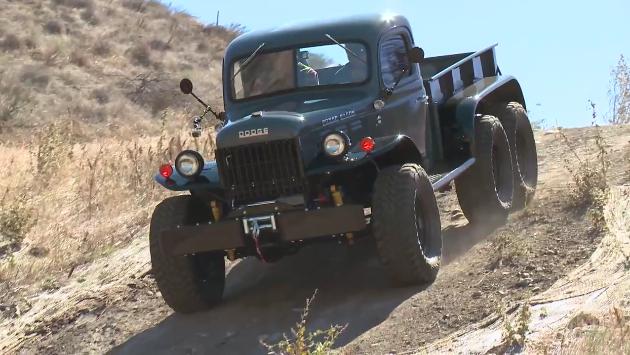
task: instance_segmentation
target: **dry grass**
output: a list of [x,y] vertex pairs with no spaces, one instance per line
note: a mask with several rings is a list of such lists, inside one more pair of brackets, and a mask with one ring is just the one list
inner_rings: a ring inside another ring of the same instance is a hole
[[[568,203],[569,207],[588,211],[596,227],[603,229],[605,225],[603,210],[609,195],[609,172],[611,164],[610,152],[605,141],[601,128],[598,125],[594,124],[595,133],[593,146],[588,146],[585,150],[587,154],[579,154],[576,146],[564,133],[560,128],[558,132],[559,137],[564,142],[568,153],[564,160],[564,164],[570,175],[572,182],[569,192],[568,199]],[[597,121],[597,113],[594,105],[591,101],[593,123]]]
[[[122,131],[134,131],[136,127],[142,127],[144,135],[159,135],[159,113],[167,107],[181,112],[195,108],[195,103],[177,92],[177,84],[182,77],[194,77],[200,93],[219,108],[221,103],[221,57],[229,41],[239,34],[242,28],[212,27],[211,32],[189,15],[171,9],[156,1],[140,0],[68,0],[18,1],[0,0],[3,15],[0,21],[0,141],[29,141],[29,131],[60,118],[71,120],[81,126],[80,133],[86,140],[101,137],[120,137]],[[151,89],[149,95],[129,95],[136,90],[130,87],[140,77],[160,78],[160,90]],[[100,89],[97,102],[102,108],[94,109],[93,93]],[[205,43],[206,51],[198,51],[198,43]],[[100,100],[106,91],[110,100]]]
[[[61,279],[78,265],[90,261],[127,242],[147,224],[154,205],[170,193],[152,181],[159,165],[173,159],[181,149],[197,147],[210,159],[214,148],[212,131],[199,140],[186,139],[187,131],[168,137],[165,130],[161,136],[153,138],[119,139],[108,138],[93,142],[78,142],[73,121],[62,121],[47,125],[38,134],[34,145],[21,147],[0,146],[0,165],[11,166],[14,172],[0,183],[0,228],[5,249],[0,258],[0,279],[15,286],[36,284],[45,279]],[[185,118],[164,114],[164,128],[168,119]]]
[[[178,92],[178,84],[180,77],[193,76],[200,93],[220,110],[221,55],[230,40],[239,33],[239,28],[218,27],[209,32],[192,17],[164,6],[155,1],[137,0],[49,0],[36,2],[0,0],[3,15],[0,22],[0,165],[11,167],[11,174],[0,182],[0,302],[38,291],[37,287],[48,289],[63,282],[75,267],[106,254],[132,239],[147,225],[154,205],[170,193],[153,182],[153,175],[159,165],[170,160],[183,148],[198,148],[208,158],[212,158],[214,143],[211,129],[204,138],[194,139],[187,138],[193,110],[198,110],[197,104]],[[205,52],[198,52],[198,43],[206,43],[209,49]]]
[[599,318],[583,313],[579,314],[571,320],[568,330],[572,332],[572,337],[570,342],[563,343],[558,353],[563,354],[630,354],[630,325],[628,322],[628,317],[620,307],[612,307],[608,315]]

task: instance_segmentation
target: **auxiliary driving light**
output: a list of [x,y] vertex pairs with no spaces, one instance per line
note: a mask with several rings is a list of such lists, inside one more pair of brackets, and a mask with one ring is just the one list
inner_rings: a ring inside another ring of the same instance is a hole
[[324,150],[327,155],[334,157],[336,157],[344,153],[346,149],[348,143],[346,138],[341,134],[339,133],[332,133],[327,136],[324,140]]
[[204,165],[204,161],[202,156],[198,152],[191,150],[185,150],[178,155],[175,160],[175,167],[178,173],[183,176],[187,178],[193,178],[198,176],[201,172]]

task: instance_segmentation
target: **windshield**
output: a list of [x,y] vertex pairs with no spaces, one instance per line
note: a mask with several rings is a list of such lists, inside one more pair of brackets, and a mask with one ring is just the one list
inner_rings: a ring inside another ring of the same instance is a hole
[[351,84],[364,82],[368,77],[367,55],[365,45],[358,43],[343,43],[344,48],[337,44],[325,45],[292,49],[268,53],[261,53],[253,57],[249,63],[245,63],[248,57],[233,62],[232,72],[234,76],[232,83],[232,94],[235,99],[243,99],[283,91],[307,87]]

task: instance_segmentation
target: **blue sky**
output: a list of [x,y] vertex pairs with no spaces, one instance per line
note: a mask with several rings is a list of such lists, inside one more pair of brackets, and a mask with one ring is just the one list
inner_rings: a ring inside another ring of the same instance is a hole
[[427,56],[474,51],[498,42],[497,60],[503,73],[517,76],[523,88],[532,120],[544,120],[546,126],[572,127],[590,125],[591,121],[589,99],[594,101],[601,117],[609,110],[608,90],[610,85],[610,72],[622,53],[630,58],[630,0],[572,1],[537,0],[529,1],[484,0],[470,1],[404,1],[400,0],[362,1],[325,0],[311,1],[255,1],[247,0],[235,1],[163,0],[174,8],[184,10],[205,23],[214,23],[219,9],[221,24],[240,23],[249,30],[265,29],[289,22],[359,14],[392,12],[405,15],[411,23],[416,43],[424,49]]

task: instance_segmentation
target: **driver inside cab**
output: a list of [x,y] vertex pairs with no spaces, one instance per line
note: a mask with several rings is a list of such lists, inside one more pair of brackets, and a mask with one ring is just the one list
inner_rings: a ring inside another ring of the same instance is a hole
[[299,87],[308,86],[315,86],[319,85],[319,81],[318,72],[309,65],[308,61],[309,55],[309,51],[299,51],[297,54],[298,85]]
[[364,45],[353,43],[349,43],[345,45],[347,50],[346,53],[349,61],[339,69],[335,74],[337,83],[355,83],[362,82],[367,79],[368,72],[367,67],[367,55]]

